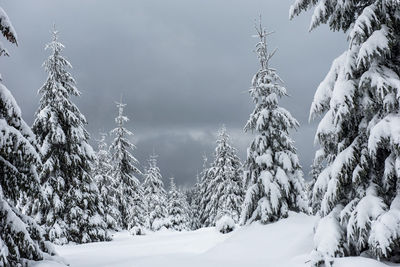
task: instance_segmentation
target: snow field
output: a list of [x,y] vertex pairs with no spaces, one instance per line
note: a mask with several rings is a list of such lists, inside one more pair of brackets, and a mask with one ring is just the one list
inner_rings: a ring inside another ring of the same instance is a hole
[[[196,231],[186,232],[161,231],[143,236],[132,236],[127,232],[117,233],[112,242],[103,242],[80,245],[57,246],[57,252],[73,267],[167,267],[171,266],[178,267],[241,267],[245,266],[258,267],[293,267],[308,266],[309,255],[313,247],[313,227],[317,218],[302,214],[290,213],[289,218],[267,225],[255,223],[249,226],[240,227],[232,233],[226,234],[219,233],[214,227],[204,228]],[[348,258],[336,259],[334,267],[380,267],[389,266],[372,259],[361,257],[350,257]],[[58,267],[62,265],[47,262],[40,262],[33,267]]]

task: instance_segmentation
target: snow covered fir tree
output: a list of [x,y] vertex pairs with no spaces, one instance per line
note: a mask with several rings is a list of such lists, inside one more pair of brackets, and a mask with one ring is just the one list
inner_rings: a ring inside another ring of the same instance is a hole
[[111,131],[111,134],[115,136],[110,148],[112,155],[112,163],[113,167],[112,172],[112,184],[113,190],[112,194],[115,194],[117,208],[119,213],[115,219],[117,220],[119,226],[123,229],[136,229],[136,233],[140,234],[145,223],[144,210],[143,193],[139,179],[135,176],[141,175],[141,172],[138,168],[139,163],[135,157],[131,153],[135,147],[128,138],[134,134],[126,129],[123,125],[130,120],[124,114],[124,108],[126,105],[121,102],[117,103],[118,115],[115,119],[117,127]]
[[144,199],[146,207],[146,225],[149,230],[156,231],[161,229],[164,227],[168,228],[168,223],[167,194],[165,190],[160,171],[159,167],[157,165],[157,156],[153,153],[150,157],[148,161],[149,166],[147,167],[145,172],[143,185],[144,195]]
[[53,29],[52,41],[45,47],[52,53],[43,64],[48,76],[46,81],[39,91],[41,96],[40,103],[32,128],[36,135],[43,164],[40,169],[40,180],[44,189],[46,201],[40,204],[40,209],[36,215],[44,228],[48,239],[56,244],[65,244],[69,242],[83,243],[110,240],[109,234],[105,229],[104,212],[98,189],[91,175],[91,169],[95,156],[93,149],[88,143],[89,135],[84,127],[86,120],[74,103],[69,98],[80,95],[75,81],[67,69],[72,66],[61,54],[64,47],[58,40],[58,32]]
[[236,149],[232,147],[225,126],[222,126],[218,133],[217,146],[214,155],[214,160],[211,166],[208,170],[209,180],[207,183],[207,195],[209,199],[206,204],[203,216],[208,217],[204,224],[212,227],[219,218],[225,215],[229,216],[237,223],[240,216],[244,193],[242,181],[242,172],[240,160],[236,154]]
[[98,150],[96,153],[96,159],[94,167],[93,175],[99,190],[101,200],[104,212],[104,219],[109,229],[116,230],[118,229],[118,221],[119,213],[116,196],[117,196],[114,186],[115,183],[112,176],[112,172],[111,157],[106,140],[107,134],[102,133],[101,137],[98,141]]
[[208,164],[208,159],[205,154],[204,156],[203,154],[203,168],[201,173],[200,174],[199,195],[198,193],[199,200],[198,198],[199,220],[199,224],[202,228],[203,227],[211,226],[211,222],[210,222],[207,210],[208,203],[211,201],[211,191],[207,190],[212,178],[209,165]]
[[[25,215],[16,207],[20,198],[32,200],[43,198],[37,172],[37,167],[41,162],[37,149],[34,135],[29,127],[21,117],[21,111],[13,96],[0,79],[0,195],[0,266],[19,266],[26,265],[28,260],[43,260],[55,252],[50,243],[46,242],[41,229],[32,218]],[[0,6],[0,30],[3,36],[12,44],[17,44],[17,35],[12,24],[4,10]],[[8,56],[9,54],[3,44],[0,44],[0,55]]]
[[378,259],[398,260],[400,256],[400,208],[399,165],[400,161],[399,130],[400,121],[399,108],[400,69],[399,65],[400,51],[398,47],[400,35],[399,2],[379,0],[373,1],[319,1],[297,0],[290,9],[291,18],[315,6],[312,17],[310,31],[322,24],[328,24],[331,30],[345,32],[349,43],[347,50],[332,62],[331,69],[316,91],[310,112],[310,119],[319,115],[323,116],[318,127],[316,138],[321,148],[319,153],[323,159],[324,165],[314,184],[313,191],[313,202],[319,203],[319,214],[321,218],[317,226],[314,239],[315,245],[312,255],[312,264],[317,265],[324,263],[330,265],[333,257],[352,256],[367,252]]
[[167,208],[168,212],[168,220],[167,218],[169,228],[177,231],[188,230],[189,228],[189,221],[188,206],[184,194],[179,190],[177,188],[174,181],[174,178],[170,178],[170,188],[168,194],[168,204]]
[[192,187],[185,191],[186,199],[187,205],[188,203],[189,224],[189,228],[192,230],[196,230],[200,228],[201,228],[200,217],[201,212],[200,209],[201,196],[200,191],[200,177],[198,173],[196,176],[196,182]]
[[260,25],[255,27],[259,41],[256,46],[256,51],[260,64],[260,68],[253,78],[250,91],[255,107],[245,127],[245,132],[257,132],[247,151],[247,159],[245,165],[245,179],[246,193],[242,207],[241,224],[248,224],[254,221],[259,221],[264,224],[288,217],[288,211],[308,212],[308,205],[301,166],[292,140],[289,135],[289,130],[298,127],[298,123],[287,110],[278,105],[278,98],[288,95],[275,69],[270,67],[270,61],[274,54],[268,51],[266,38],[270,34],[262,27],[260,18]]

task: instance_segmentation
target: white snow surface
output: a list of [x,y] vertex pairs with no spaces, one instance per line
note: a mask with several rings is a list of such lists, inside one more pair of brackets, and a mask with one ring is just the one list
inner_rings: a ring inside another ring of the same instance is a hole
[[[255,223],[248,226],[239,227],[233,232],[226,234],[221,234],[213,227],[205,228],[190,232],[175,232],[166,230],[148,234],[144,236],[132,236],[127,232],[117,233],[113,241],[80,245],[73,245],[57,246],[58,253],[73,267],[166,267],[170,266],[179,267],[241,267],[245,266],[260,267],[286,267],[309,266],[308,260],[313,247],[313,226],[318,218],[290,212],[289,218],[267,225]],[[334,267],[383,267],[388,265],[366,257],[348,257],[335,260]],[[57,267],[64,266],[49,261],[33,264],[34,267]],[[400,266],[391,264],[390,266]]]

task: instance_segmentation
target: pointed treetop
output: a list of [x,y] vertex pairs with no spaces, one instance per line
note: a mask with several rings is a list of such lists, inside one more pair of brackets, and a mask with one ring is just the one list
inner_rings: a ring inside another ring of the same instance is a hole
[[227,132],[227,130],[224,123],[223,125],[222,123],[222,125],[218,132],[218,141],[225,141],[229,140],[229,136]]
[[268,52],[268,48],[267,41],[266,37],[274,33],[273,31],[269,32],[262,26],[262,21],[261,14],[260,14],[258,24],[255,20],[255,29],[257,33],[257,35],[252,36],[258,38],[259,38],[260,41],[256,44],[256,47],[255,52],[257,53],[261,66],[262,69],[268,69],[268,64],[270,59],[272,58],[276,51],[276,49],[271,53]]
[[205,168],[207,164],[208,160],[206,153],[204,152],[202,156],[203,162],[203,167]]
[[106,141],[106,137],[109,136],[105,133],[100,133],[100,139],[98,139],[96,140],[98,144],[98,149],[101,150],[105,150],[107,146]]
[[115,120],[118,126],[121,127],[125,124],[123,123],[126,122],[129,120],[128,117],[127,117],[123,115],[124,111],[124,107],[128,104],[124,104],[122,101],[122,95],[121,98],[120,102],[115,102],[118,109],[118,117],[115,118]]
[[55,41],[55,43],[58,39],[58,35],[59,31],[56,29],[56,25],[57,24],[53,23],[53,30],[51,32],[53,36],[53,41]]
[[174,177],[170,177],[170,187],[171,191],[176,190],[176,186],[174,180],[175,178]]
[[157,161],[158,155],[156,155],[154,150],[153,148],[153,152],[150,156],[148,161],[150,166],[150,168],[156,167],[157,163]]

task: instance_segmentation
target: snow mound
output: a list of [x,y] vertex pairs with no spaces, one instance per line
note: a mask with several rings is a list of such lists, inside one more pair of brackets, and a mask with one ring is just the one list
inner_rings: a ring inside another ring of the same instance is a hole
[[231,232],[235,229],[235,223],[233,219],[229,216],[227,215],[223,215],[216,223],[216,229],[220,232],[224,234]]

